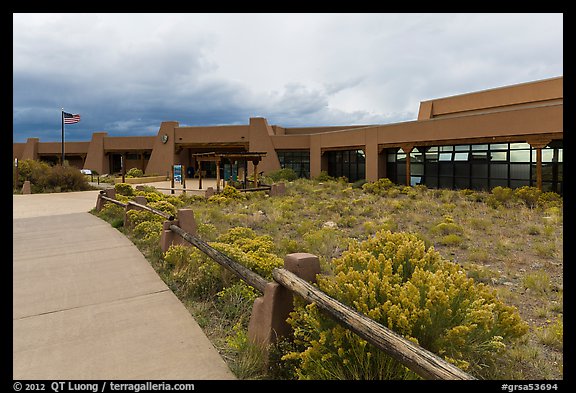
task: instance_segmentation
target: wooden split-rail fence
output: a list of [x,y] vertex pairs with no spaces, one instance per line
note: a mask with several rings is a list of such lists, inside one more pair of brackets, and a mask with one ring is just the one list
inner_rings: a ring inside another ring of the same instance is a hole
[[270,282],[214,248],[199,238],[196,233],[196,223],[191,209],[179,209],[176,217],[161,211],[150,208],[143,197],[136,197],[134,201],[122,202],[115,199],[114,188],[99,192],[96,208],[97,212],[108,202],[123,206],[126,212],[131,209],[146,210],[165,218],[161,240],[161,248],[165,252],[171,244],[188,244],[197,248],[222,266],[235,274],[249,285],[260,291],[264,296],[255,300],[249,325],[248,337],[264,348],[279,337],[289,334],[291,330],[286,321],[289,313],[292,309],[292,295],[296,294],[308,302],[314,303],[336,321],[425,379],[444,380],[474,380],[474,377],[429,351],[410,341],[386,327],[331,297],[312,284],[320,270],[318,256],[306,253],[296,253],[287,255],[284,261],[284,268],[275,268],[272,273],[274,281]]

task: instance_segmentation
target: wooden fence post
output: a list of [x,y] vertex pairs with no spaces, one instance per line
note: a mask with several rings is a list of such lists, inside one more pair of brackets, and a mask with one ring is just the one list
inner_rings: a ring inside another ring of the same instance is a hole
[[[248,329],[248,337],[251,341],[259,346],[266,352],[270,344],[274,343],[280,338],[291,334],[292,330],[287,321],[289,314],[293,309],[293,296],[291,291],[276,282],[268,282],[265,287],[263,296],[256,299],[254,303]],[[312,254],[304,253],[293,253],[286,256],[284,260],[284,268],[301,278],[310,282],[316,282],[316,275],[320,273],[320,266],[318,257]]]
[[[127,228],[131,225],[130,221],[128,217],[128,211],[133,209],[142,210],[138,207],[129,203],[125,206],[124,219],[124,227]],[[147,203],[146,197],[142,196],[135,196],[134,201],[134,202],[138,203],[142,205],[146,205]]]
[[179,226],[183,230],[195,236],[197,235],[197,224],[192,209],[179,209],[177,213],[177,219],[164,221],[163,226],[163,230],[161,236],[160,245],[163,252],[166,252],[172,244],[192,246],[187,241],[177,234],[173,232],[170,228],[171,225]]

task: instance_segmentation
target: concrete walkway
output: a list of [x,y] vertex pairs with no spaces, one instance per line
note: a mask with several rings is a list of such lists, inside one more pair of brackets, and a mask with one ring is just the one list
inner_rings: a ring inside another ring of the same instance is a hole
[[13,379],[88,380],[215,380],[235,378],[219,354],[186,309],[159,277],[138,249],[123,235],[107,223],[87,212],[95,206],[98,190],[72,193],[13,195]]

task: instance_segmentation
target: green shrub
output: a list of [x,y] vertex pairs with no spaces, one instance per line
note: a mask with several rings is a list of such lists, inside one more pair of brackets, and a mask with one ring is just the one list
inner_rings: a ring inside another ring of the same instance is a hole
[[353,183],[352,184],[351,188],[354,189],[362,189],[363,185],[367,183],[366,179],[362,179],[358,180]]
[[[153,209],[167,213],[173,216],[176,216],[177,210],[177,208],[171,203],[165,200],[158,200],[160,201],[156,201],[148,203],[148,207],[152,208]],[[156,214],[154,214],[158,217],[162,218],[162,217]]]
[[162,229],[162,222],[156,221],[143,221],[135,226],[133,230],[133,234],[139,238],[146,242],[159,242]]
[[[196,298],[203,299],[213,299],[218,293],[227,294],[228,288],[239,283],[239,279],[234,274],[227,271],[217,263],[198,249],[184,250],[179,246],[171,246],[164,256],[165,266],[172,271],[172,278],[178,282],[181,289],[186,293]],[[283,260],[271,252],[275,251],[275,245],[271,237],[266,235],[258,236],[249,228],[237,227],[231,229],[217,238],[217,242],[210,242],[209,245],[254,272],[269,280],[272,279],[272,269],[283,266]],[[253,293],[248,290],[242,289],[244,284],[237,284],[241,287],[229,291],[239,291],[243,293]]]
[[459,225],[454,222],[453,218],[449,215],[445,215],[442,222],[437,224],[430,229],[431,232],[435,234],[447,235],[454,234],[463,234],[463,228]]
[[246,199],[246,195],[235,188],[227,184],[220,193],[214,195],[207,199],[210,202],[219,203],[228,203],[232,201],[238,201]]
[[515,191],[508,187],[495,186],[491,191],[492,196],[493,196],[496,201],[497,202],[505,206],[509,206],[510,203],[514,200],[514,196],[515,196],[514,192]]
[[387,195],[390,189],[394,188],[394,183],[390,179],[386,178],[382,178],[374,182],[367,183],[362,186],[363,191],[369,193],[378,195],[383,196]]
[[534,187],[527,186],[523,186],[514,190],[514,196],[523,202],[527,206],[530,208],[534,208],[537,204],[541,194],[541,192],[538,188]]
[[19,177],[16,187],[20,191],[25,181],[31,181],[31,193],[63,192],[78,191],[83,191],[91,189],[86,177],[75,167],[57,165],[51,166],[45,162],[34,160],[21,160],[18,165]]
[[545,209],[553,207],[561,208],[563,203],[562,197],[558,194],[554,192],[544,192],[539,195],[537,203],[538,207]]
[[314,180],[321,182],[333,181],[337,180],[335,178],[329,175],[328,174],[326,171],[321,171],[319,175],[314,178]]
[[268,177],[273,181],[278,182],[283,180],[288,181],[293,181],[297,179],[298,177],[297,173],[291,168],[284,168],[276,171],[271,172],[266,175]]
[[548,294],[551,290],[552,286],[551,281],[549,274],[544,271],[537,271],[528,273],[523,277],[522,282],[523,288],[528,289],[540,295],[544,295]]
[[[413,234],[382,231],[362,243],[353,244],[340,258],[333,260],[334,274],[329,276],[318,275],[318,287],[324,292],[474,375],[489,376],[494,363],[508,344],[523,336],[528,329],[515,308],[504,304],[498,299],[494,290],[467,277],[458,265],[445,260],[431,247],[426,249],[424,243]],[[301,379],[399,379],[418,378],[415,374],[385,354],[330,319],[313,304],[298,303],[290,315],[289,322],[294,330],[295,343],[298,349],[285,355],[284,359],[296,362],[296,376]]]
[[126,183],[115,183],[114,187],[116,194],[127,196],[133,196],[135,192],[135,190],[130,184]]
[[457,246],[461,245],[464,241],[464,239],[460,236],[456,234],[452,233],[453,234],[448,234],[443,236],[440,241],[441,244],[447,246]]
[[131,178],[142,177],[144,176],[144,174],[142,170],[137,168],[131,168],[126,172],[125,177]]
[[44,185],[45,191],[69,192],[70,191],[83,191],[88,190],[91,188],[88,183],[86,178],[77,168],[66,166],[56,165],[52,167],[44,181]]

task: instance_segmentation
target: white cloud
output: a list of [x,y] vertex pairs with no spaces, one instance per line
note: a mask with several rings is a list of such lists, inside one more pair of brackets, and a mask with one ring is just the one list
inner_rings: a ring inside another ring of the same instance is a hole
[[246,124],[250,116],[266,114],[278,119],[279,126],[388,122],[415,118],[421,100],[563,75],[563,14],[155,14],[124,14],[13,14],[14,138],[23,140],[44,120],[50,129],[50,110],[63,106],[82,113],[85,136],[106,126],[112,131],[137,134],[140,127],[164,120],[177,120],[184,124],[227,123]]

